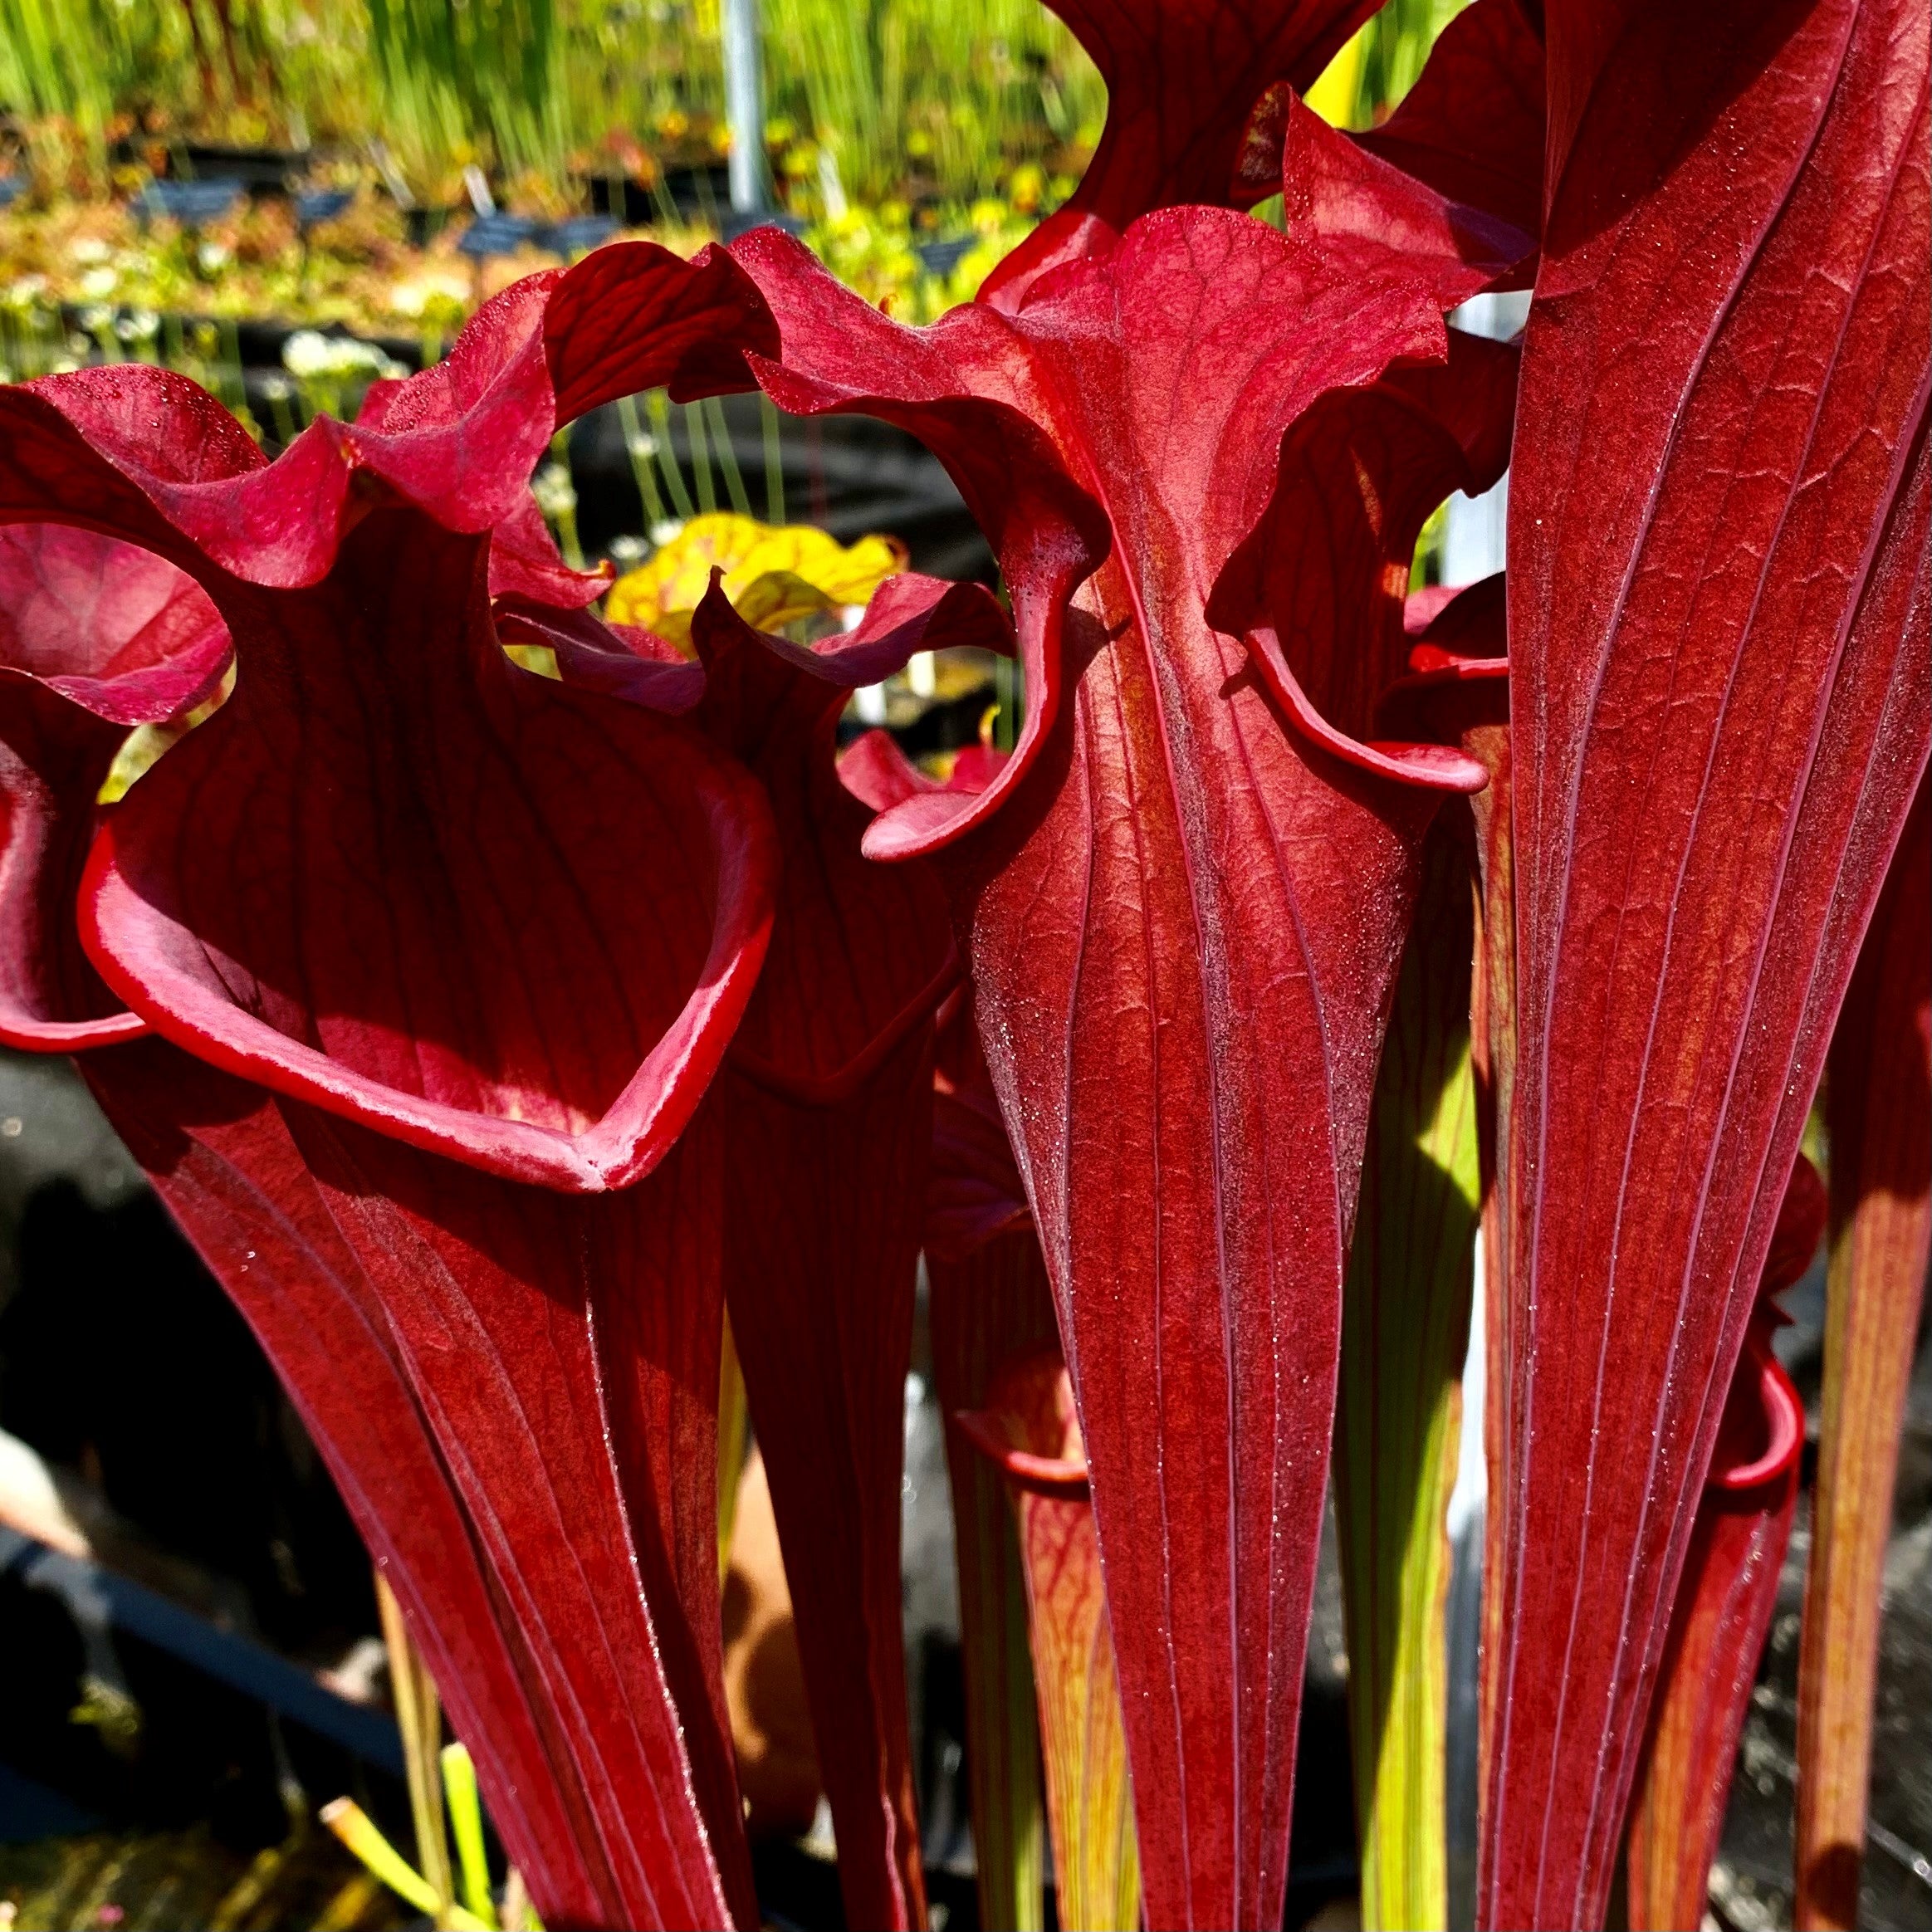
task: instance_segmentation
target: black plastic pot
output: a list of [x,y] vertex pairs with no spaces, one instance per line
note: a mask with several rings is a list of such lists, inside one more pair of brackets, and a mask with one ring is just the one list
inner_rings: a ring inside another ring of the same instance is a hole
[[916,245],[915,252],[927,272],[939,276],[949,276],[976,243],[977,237],[967,236],[924,242]]
[[287,194],[292,183],[304,176],[311,163],[307,150],[281,150],[216,144],[189,143],[171,152],[170,175],[178,179],[201,181],[234,181],[253,198]]
[[[283,350],[291,335],[307,330],[327,336],[367,341],[413,370],[421,367],[422,345],[414,338],[357,336],[343,324],[311,325],[265,319],[237,320],[169,313],[162,318],[164,331],[178,328],[184,337],[192,330],[212,325],[223,333],[232,335],[232,352],[247,377],[281,369]],[[81,320],[86,306],[66,302],[59,309],[64,330],[85,333]],[[117,320],[131,312],[122,306],[114,311]]]
[[[943,467],[909,434],[873,418],[832,415],[814,420],[780,417],[777,429],[786,521],[818,524],[844,543],[876,531],[891,534],[907,544],[913,569],[949,579],[993,582],[995,572],[991,553]],[[606,550],[614,537],[643,529],[645,513],[615,408],[604,408],[582,419],[570,433],[571,468],[579,495],[578,527],[587,552]],[[754,394],[721,398],[718,407],[755,516],[766,516],[765,414]],[[671,452],[696,495],[687,413],[673,405],[668,423]],[[716,448],[710,457],[719,508],[731,507]]]
[[614,217],[627,227],[644,226],[660,219],[663,212],[652,187],[626,176],[589,175],[581,179],[580,185],[589,208],[596,213]]
[[541,232],[539,223],[530,218],[498,212],[477,215],[466,227],[457,245],[461,252],[477,261],[513,255],[523,246],[539,242]]
[[413,206],[403,210],[406,237],[413,247],[423,247],[441,233],[452,220],[468,212],[465,204],[437,207]]
[[298,227],[305,234],[312,227],[337,218],[349,209],[355,198],[352,189],[333,188],[301,192],[294,198]]
[[227,179],[156,179],[135,196],[130,206],[142,225],[155,219],[170,220],[192,231],[227,216],[245,192],[241,184]]
[[731,206],[728,164],[721,161],[668,168],[663,172],[663,190],[681,220],[700,220],[717,227]]

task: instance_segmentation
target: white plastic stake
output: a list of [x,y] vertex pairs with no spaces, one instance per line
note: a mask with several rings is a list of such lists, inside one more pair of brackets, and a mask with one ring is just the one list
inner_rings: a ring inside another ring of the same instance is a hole
[[729,163],[730,199],[734,214],[752,218],[770,212],[770,202],[765,156],[761,60],[757,0],[721,0],[721,27],[727,124],[731,137]]

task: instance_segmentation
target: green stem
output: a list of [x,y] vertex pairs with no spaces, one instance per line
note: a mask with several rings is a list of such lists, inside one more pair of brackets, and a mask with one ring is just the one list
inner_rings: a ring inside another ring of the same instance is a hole
[[[572,570],[582,570],[586,565],[579,536],[573,477],[570,494],[559,506],[556,521],[560,547],[565,562]],[[569,429],[567,426],[557,430],[550,441],[551,458],[563,467],[567,477],[571,475]]]
[[768,521],[775,526],[785,525],[786,507],[779,415],[770,398],[761,392],[760,396]]
[[696,512],[682,472],[671,446],[668,400],[662,389],[653,389],[647,395],[647,405],[656,445],[657,457],[677,518],[687,521]]
[[724,1318],[721,1359],[717,1436],[718,1469],[717,1504],[719,1573],[721,1587],[729,1569],[741,1483],[751,1450],[751,1431],[747,1392],[728,1316]]
[[[954,1516],[972,1813],[981,1925],[1037,1932],[1044,1924],[1043,1882],[1046,1829],[1039,1730],[1020,1551],[1004,1482],[991,1464],[948,1426],[946,1449]],[[930,1322],[937,1392],[944,1414],[981,1406],[999,1366],[1010,1355],[1053,1344],[1056,1336],[1051,1294],[1037,1239],[1030,1228],[1002,1234],[962,1260],[930,1256]]]
[[455,1896],[443,1808],[443,1790],[440,1775],[441,1710],[436,1687],[407,1632],[400,1606],[379,1570],[375,1576],[377,1599],[389,1659],[397,1720],[404,1744],[408,1793],[417,1846],[418,1870],[440,1903],[448,1905]]
[[720,400],[715,397],[705,399],[701,405],[724,474],[726,490],[735,512],[747,518],[752,515],[750,500]]
[[663,501],[657,485],[649,439],[639,420],[635,396],[627,395],[619,398],[617,405],[628,457],[641,501],[647,536],[667,520]]
[[237,323],[232,319],[225,318],[218,322],[218,338],[221,346],[221,359],[218,391],[232,408],[246,406],[246,390]]
[[482,1805],[473,1764],[465,1745],[454,1740],[442,1749],[441,1764],[448,1817],[457,1847],[464,1906],[486,1925],[494,1929],[497,1920],[491,1890]]
[[1002,656],[995,658],[994,668],[995,697],[998,707],[994,723],[994,743],[996,749],[1008,753],[1014,750],[1020,726],[1019,713],[1023,687],[1021,669],[1016,660]]
[[1459,1447],[1460,1371],[1468,1340],[1480,1189],[1476,1106],[1469,1022],[1473,939],[1472,876],[1466,846],[1445,826],[1429,839],[1414,928],[1404,957],[1372,1107],[1358,1215],[1346,1283],[1334,1481],[1350,1674],[1348,1689],[1362,1869],[1362,1921],[1365,1928],[1441,1929],[1448,1919],[1445,1837],[1445,1607],[1450,1564],[1444,1518]]
[[701,513],[712,514],[717,511],[717,496],[712,469],[703,411],[700,404],[686,404],[684,412],[687,440],[691,453],[697,501]]

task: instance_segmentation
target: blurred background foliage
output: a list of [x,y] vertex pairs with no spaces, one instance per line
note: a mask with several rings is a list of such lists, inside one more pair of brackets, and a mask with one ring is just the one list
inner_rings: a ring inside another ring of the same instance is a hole
[[[725,153],[718,0],[0,0],[0,99],[41,179],[71,192],[106,189],[117,169],[149,166],[195,142],[326,150],[374,164],[427,204],[448,202],[472,164],[561,213],[589,178],[621,171],[634,179]],[[1105,93],[1090,61],[1039,0],[764,0],[767,137],[782,184],[819,214],[899,200],[971,203],[1017,181],[1022,203],[1065,192],[1099,134]],[[1392,0],[1345,55],[1323,106],[1335,118],[1364,125],[1404,93],[1455,0]]]
[[[423,201],[446,200],[468,164],[509,180],[531,175],[562,193],[574,179],[648,161],[687,163],[725,152],[717,0],[0,0],[0,98],[37,145],[37,165],[104,187],[120,155],[153,142],[205,141],[382,154]],[[994,188],[1013,167],[1093,143],[1105,99],[1090,61],[1037,0],[768,0],[764,11],[769,138],[783,172],[818,190],[825,154],[846,197],[878,200],[907,189],[966,199]]]

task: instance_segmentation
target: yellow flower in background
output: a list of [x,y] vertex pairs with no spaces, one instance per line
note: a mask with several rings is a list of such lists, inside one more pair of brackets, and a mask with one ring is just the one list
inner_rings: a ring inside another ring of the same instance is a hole
[[704,594],[714,566],[723,570],[726,594],[745,620],[766,630],[839,606],[865,604],[881,582],[905,570],[907,553],[895,539],[870,535],[845,546],[813,526],[773,526],[735,513],[697,515],[642,566],[619,579],[607,594],[604,614],[609,621],[641,627],[678,644],[688,637],[691,614]]

